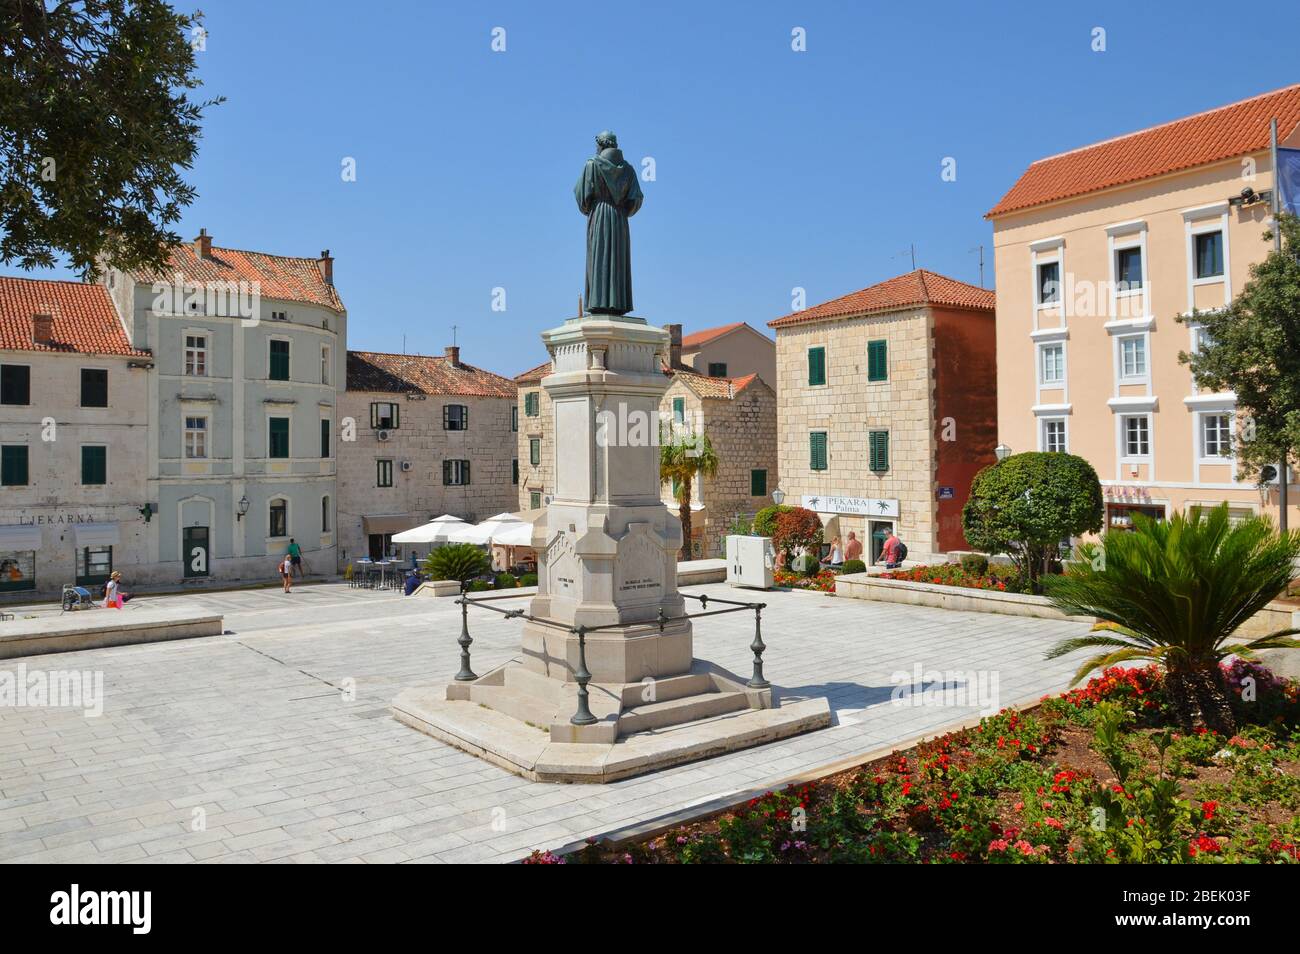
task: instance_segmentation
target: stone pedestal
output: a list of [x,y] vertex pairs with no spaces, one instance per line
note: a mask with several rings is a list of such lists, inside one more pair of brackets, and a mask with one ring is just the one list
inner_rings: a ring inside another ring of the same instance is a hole
[[[394,703],[395,715],[406,723],[535,779],[604,781],[829,725],[829,706],[823,698],[776,709],[771,688],[748,688],[743,679],[693,658],[692,629],[684,600],[677,590],[677,555],[683,541],[680,521],[660,500],[659,403],[671,380],[661,371],[669,348],[668,333],[635,317],[592,316],[570,321],[541,335],[553,362],[553,372],[542,380],[554,409],[556,479],[552,503],[535,523],[532,543],[538,555],[538,590],[527,613],[545,621],[524,623],[519,657],[471,682],[452,683],[441,700],[426,690],[406,690]],[[583,633],[592,724],[574,725],[580,665],[579,628]]]

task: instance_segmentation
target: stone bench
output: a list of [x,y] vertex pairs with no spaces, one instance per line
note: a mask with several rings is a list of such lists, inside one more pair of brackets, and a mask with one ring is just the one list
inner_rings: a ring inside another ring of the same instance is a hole
[[113,646],[221,635],[224,629],[224,618],[221,614],[169,612],[160,609],[140,607],[120,610],[99,608],[26,619],[20,617],[0,623],[0,659],[92,649]]

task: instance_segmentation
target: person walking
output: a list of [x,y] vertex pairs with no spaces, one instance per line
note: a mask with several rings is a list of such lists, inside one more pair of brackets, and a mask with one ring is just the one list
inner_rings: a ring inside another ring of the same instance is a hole
[[121,586],[121,571],[113,571],[105,587],[104,608],[123,609],[126,601],[130,599],[130,595],[122,593]]
[[291,562],[291,566],[294,573],[301,578],[302,575],[302,559],[300,546],[296,543],[295,539],[291,537],[287,549],[287,554]]
[[863,544],[858,540],[854,531],[849,531],[845,547],[844,556],[845,562],[857,560],[861,560],[863,551]]
[[906,547],[891,528],[890,532],[883,545],[881,555],[887,569],[893,569],[898,568],[906,557],[907,551]]
[[829,555],[822,565],[827,568],[837,568],[841,567],[844,559],[841,549],[840,539],[838,535],[832,539]]
[[293,577],[293,566],[292,559],[287,553],[279,564],[279,571],[282,578],[283,588],[283,592],[287,594],[291,592]]

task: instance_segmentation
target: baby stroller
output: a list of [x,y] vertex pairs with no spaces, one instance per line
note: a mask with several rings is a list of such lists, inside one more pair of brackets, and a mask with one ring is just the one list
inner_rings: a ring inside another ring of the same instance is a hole
[[62,588],[62,599],[61,608],[62,612],[95,608],[96,604],[90,591],[86,587],[70,584],[64,584]]

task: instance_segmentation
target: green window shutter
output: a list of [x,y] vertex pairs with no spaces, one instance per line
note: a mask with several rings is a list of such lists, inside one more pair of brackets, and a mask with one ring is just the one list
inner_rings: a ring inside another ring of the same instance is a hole
[[540,492],[530,492],[530,509],[539,509],[542,505],[542,496]]
[[330,455],[330,440],[331,422],[327,419],[322,419],[320,429],[320,445],[321,449],[320,456],[327,459]]
[[519,462],[517,458],[512,460],[512,484],[517,485],[519,482]]
[[869,469],[878,472],[888,471],[889,467],[889,432],[883,430],[869,431]]
[[290,377],[290,343],[286,341],[272,340],[269,343],[269,376],[270,380],[288,381]]
[[269,419],[268,434],[268,458],[289,458],[289,418],[274,417]]
[[819,471],[828,469],[827,434],[823,430],[810,433],[810,469]]
[[763,469],[755,469],[751,471],[751,486],[750,495],[757,497],[765,497],[767,494],[767,471]]
[[808,349],[808,382],[810,386],[822,385],[826,383],[825,347],[815,347]]
[[535,466],[540,465],[540,439],[533,438],[529,440],[530,456],[530,463]]
[[442,480],[444,487],[451,484],[451,460],[444,460],[442,463]]
[[684,398],[678,397],[672,400],[673,417],[674,423],[682,423],[684,420]]
[[106,466],[107,448],[102,446],[83,446],[81,450],[82,454],[81,481],[82,485],[101,485],[106,484]]
[[461,485],[470,485],[471,479],[470,460],[463,460],[460,462],[461,476]]
[[29,483],[28,466],[28,448],[24,446],[6,446],[0,449],[0,484],[7,486],[25,486]]
[[525,415],[531,417],[539,416],[539,394],[535,391],[530,391],[525,396]]
[[888,380],[887,344],[886,340],[875,340],[868,343],[868,380],[872,382],[884,381]]

